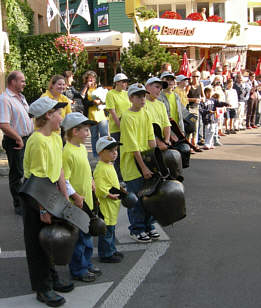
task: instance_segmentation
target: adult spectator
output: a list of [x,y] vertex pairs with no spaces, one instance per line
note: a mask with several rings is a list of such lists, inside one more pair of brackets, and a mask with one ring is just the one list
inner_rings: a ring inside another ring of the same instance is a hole
[[97,74],[93,71],[87,71],[83,76],[84,87],[81,93],[84,97],[84,102],[83,100],[84,108],[84,115],[90,119],[88,120],[96,121],[98,124],[91,126],[90,131],[91,129],[91,139],[93,156],[98,159],[98,155],[96,151],[96,143],[100,137],[108,135],[108,121],[105,114],[102,104],[101,100],[93,99],[92,93],[97,87]]
[[228,80],[232,78],[231,73],[229,69],[229,67],[228,63],[224,63],[223,67],[223,71],[222,73],[224,82],[227,83]]
[[255,124],[256,112],[258,101],[257,87],[258,85],[257,81],[255,79],[255,73],[251,72],[249,74],[249,80],[247,83],[250,89],[249,96],[247,103],[247,107],[246,124],[246,128],[249,129],[253,128],[257,128],[257,126]]
[[198,140],[199,119],[199,106],[200,102],[204,100],[203,84],[200,81],[200,72],[196,70],[192,72],[192,81],[189,87],[188,88],[188,98],[189,102],[188,107],[189,111],[197,117],[197,119],[195,127],[195,131],[192,135],[191,142],[197,148],[196,151],[198,152],[202,152],[202,150],[197,146]]
[[22,207],[19,201],[18,193],[22,183],[23,173],[23,165],[24,151],[27,139],[33,131],[33,123],[28,114],[29,107],[25,98],[21,93],[26,85],[24,74],[19,71],[12,71],[7,78],[7,88],[0,96],[0,127],[4,134],[2,145],[6,152],[9,166],[9,186],[13,201],[14,208],[17,215],[22,215]]
[[65,96],[69,98],[72,102],[72,103],[71,107],[73,112],[78,112],[83,113],[84,108],[83,107],[83,101],[82,103],[83,98],[80,92],[78,90],[77,91],[73,85],[74,80],[74,76],[72,71],[65,71],[63,74],[63,75],[65,79],[65,89],[63,93]]
[[237,92],[239,105],[238,106],[237,114],[236,118],[238,119],[235,124],[235,129],[238,130],[244,130],[243,122],[245,117],[245,105],[248,100],[249,96],[248,90],[241,74],[237,74],[236,79],[236,80],[233,87]]

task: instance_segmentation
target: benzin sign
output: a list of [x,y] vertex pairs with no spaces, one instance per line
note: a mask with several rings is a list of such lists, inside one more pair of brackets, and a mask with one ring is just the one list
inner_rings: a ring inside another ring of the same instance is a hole
[[150,26],[150,31],[153,31],[160,35],[168,35],[185,36],[193,36],[196,28],[190,29],[186,28],[188,27],[182,28],[170,28],[166,26],[165,26],[153,25],[155,26]]

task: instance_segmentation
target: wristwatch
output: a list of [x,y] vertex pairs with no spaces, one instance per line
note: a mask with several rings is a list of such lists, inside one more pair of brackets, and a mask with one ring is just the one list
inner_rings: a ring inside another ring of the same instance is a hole
[[44,209],[40,209],[40,215],[45,215],[47,212],[48,211]]

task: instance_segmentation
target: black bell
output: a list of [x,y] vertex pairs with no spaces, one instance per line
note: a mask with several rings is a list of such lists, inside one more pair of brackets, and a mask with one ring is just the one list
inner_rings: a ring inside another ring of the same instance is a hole
[[182,161],[181,155],[179,152],[179,151],[172,149],[174,150],[167,149],[169,150],[162,151],[163,161],[167,168],[169,169],[171,178],[177,180],[181,182],[183,182],[184,178],[183,176]]
[[107,231],[107,228],[105,222],[99,217],[95,215],[90,219],[89,228],[89,233],[93,236],[105,235]]
[[75,245],[78,239],[78,229],[69,224],[64,221],[58,221],[48,225],[44,226],[41,230],[39,234],[39,238],[40,244],[46,254],[55,265],[65,265],[70,264],[73,253]]
[[143,197],[143,205],[146,210],[163,226],[167,226],[171,224],[184,218],[186,215],[185,203],[184,188],[183,184],[178,181],[174,180],[161,180],[157,187],[155,191],[152,195]]

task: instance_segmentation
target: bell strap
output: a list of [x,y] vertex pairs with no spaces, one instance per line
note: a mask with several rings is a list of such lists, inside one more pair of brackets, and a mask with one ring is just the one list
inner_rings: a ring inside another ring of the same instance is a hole
[[49,178],[42,178],[32,175],[29,179],[25,181],[19,192],[22,198],[24,194],[25,195],[29,195],[54,216],[58,218],[63,219],[71,223],[77,227],[85,233],[88,233],[89,217],[83,210],[69,202],[65,197],[57,188],[56,184],[52,183]]

